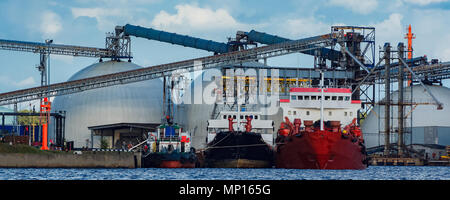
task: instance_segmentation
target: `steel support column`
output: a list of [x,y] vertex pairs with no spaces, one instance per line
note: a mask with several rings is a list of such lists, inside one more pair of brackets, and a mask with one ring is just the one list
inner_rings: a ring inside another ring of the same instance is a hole
[[385,128],[384,126],[385,140],[384,156],[389,156],[390,152],[390,147],[389,149],[390,143],[390,59],[391,47],[389,43],[385,43],[384,48],[385,68],[385,106],[385,114],[384,122]]
[[[404,109],[403,103],[404,103],[404,82],[403,78],[404,74],[404,70],[403,65],[399,65],[398,80],[398,145],[397,143],[398,149],[398,154],[401,158],[403,155],[404,143],[403,139],[404,139]],[[397,53],[398,58],[403,59],[404,57],[404,45],[403,43],[399,43],[397,47],[398,53]]]

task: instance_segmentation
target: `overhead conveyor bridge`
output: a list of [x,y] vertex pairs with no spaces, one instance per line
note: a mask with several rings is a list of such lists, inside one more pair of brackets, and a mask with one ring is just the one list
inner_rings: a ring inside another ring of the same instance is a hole
[[118,33],[122,32],[128,36],[132,36],[149,39],[150,40],[154,40],[184,46],[213,52],[217,54],[222,53],[226,53],[231,51],[230,45],[226,43],[217,42],[189,36],[172,33],[144,27],[127,24],[125,26],[116,28],[119,32]]
[[[249,32],[244,34],[248,37],[248,40],[259,43],[269,45],[285,42],[293,40],[269,34],[263,32],[259,32],[254,30],[252,30]],[[329,60],[336,61],[337,61],[341,58],[342,54],[341,52],[333,49],[325,48],[315,48],[317,49],[312,49],[307,51],[303,51],[302,53],[313,56],[318,55]]]
[[140,69],[111,74],[61,83],[4,93],[0,95],[0,105],[6,105],[38,99],[44,96],[49,97],[75,93],[93,89],[148,80],[166,76],[169,76],[174,73],[181,73],[218,67],[221,66],[279,56],[330,46],[335,44],[338,38],[332,34],[326,34],[319,36],[298,40],[281,43],[239,51],[237,51],[195,59],[148,67]]
[[102,48],[88,47],[70,45],[52,44],[33,42],[9,40],[0,39],[0,49],[3,50],[22,51],[27,52],[48,54],[63,55],[73,56],[88,57],[111,58],[111,57],[124,58],[131,58],[130,52],[124,52],[120,54],[116,54],[113,49]]

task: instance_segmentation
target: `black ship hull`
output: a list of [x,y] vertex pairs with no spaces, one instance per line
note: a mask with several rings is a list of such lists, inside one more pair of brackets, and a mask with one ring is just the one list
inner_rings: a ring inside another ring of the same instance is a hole
[[195,168],[196,163],[197,161],[197,157],[195,153],[187,152],[173,152],[169,153],[167,152],[163,153],[159,152],[154,152],[156,153],[151,153],[143,156],[142,159],[142,167],[145,168]]
[[204,153],[205,159],[205,166],[213,168],[271,168],[274,163],[274,152],[271,146],[267,144],[259,133],[247,132],[226,131],[226,132],[218,132],[213,141],[208,144]]

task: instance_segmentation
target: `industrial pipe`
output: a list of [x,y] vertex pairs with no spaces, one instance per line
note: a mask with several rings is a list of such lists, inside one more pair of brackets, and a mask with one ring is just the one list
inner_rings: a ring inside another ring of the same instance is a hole
[[213,52],[216,53],[226,53],[230,51],[230,46],[225,43],[215,42],[210,40],[206,40],[198,38],[168,32],[156,30],[151,28],[147,28],[126,24],[124,27],[124,34],[132,36],[145,38],[153,40],[175,44]]

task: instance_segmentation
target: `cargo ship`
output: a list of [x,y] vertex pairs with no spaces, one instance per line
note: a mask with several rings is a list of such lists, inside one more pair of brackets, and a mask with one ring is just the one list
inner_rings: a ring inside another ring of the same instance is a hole
[[258,112],[245,111],[241,112],[237,111],[221,111],[219,115],[218,119],[208,120],[208,127],[207,146],[204,151],[205,163],[205,167],[216,168],[271,168],[274,163],[273,139],[274,125],[273,120],[265,120],[261,119],[261,114]]
[[351,89],[345,88],[321,88],[291,88],[289,94],[289,99],[280,99],[280,106],[283,111],[284,122],[281,123],[277,133],[276,144],[276,168],[303,169],[365,169],[368,165],[368,160],[362,133],[356,122],[358,111],[361,107],[361,100],[351,100]]
[[142,166],[145,168],[193,168],[196,166],[197,158],[195,151],[195,148],[191,147],[190,134],[187,132],[183,132],[181,127],[176,124],[171,123],[168,119],[168,123],[165,123],[158,126],[156,132],[149,132],[148,135],[146,145],[144,148],[142,159]]

